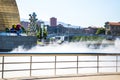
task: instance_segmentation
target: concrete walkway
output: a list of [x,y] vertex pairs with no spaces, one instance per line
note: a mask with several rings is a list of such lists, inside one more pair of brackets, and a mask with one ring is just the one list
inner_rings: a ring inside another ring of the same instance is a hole
[[23,78],[18,78],[4,79],[0,79],[1,80],[120,80],[120,73],[116,73],[112,74],[94,74],[80,75],[70,75],[60,76],[46,77],[31,77],[27,78],[29,77]]

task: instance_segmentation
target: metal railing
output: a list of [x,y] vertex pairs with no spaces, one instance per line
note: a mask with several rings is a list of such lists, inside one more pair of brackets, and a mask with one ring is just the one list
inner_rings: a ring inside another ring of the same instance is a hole
[[[17,54],[13,53],[15,54],[0,54],[0,73],[1,79],[6,78],[9,74],[11,78],[12,76],[10,75],[15,75],[21,73],[19,72],[23,71],[23,74],[28,74],[23,76],[29,77],[34,76],[42,76],[40,75],[44,73],[41,71],[46,71],[45,74],[47,75],[48,71],[50,71],[49,73],[51,76],[51,74],[55,76],[58,75],[64,75],[64,73],[69,74],[78,74],[95,73],[110,73],[108,72],[115,73],[120,72],[120,54],[112,54],[106,53],[108,54],[100,53],[78,53],[80,54],[75,53],[65,54],[61,53],[47,54],[46,53],[42,54],[34,54],[36,53],[30,54]],[[37,74],[37,75],[34,74],[38,73]],[[22,67],[25,66],[27,67]],[[106,70],[108,71],[103,71]],[[64,72],[65,71],[67,72]]]

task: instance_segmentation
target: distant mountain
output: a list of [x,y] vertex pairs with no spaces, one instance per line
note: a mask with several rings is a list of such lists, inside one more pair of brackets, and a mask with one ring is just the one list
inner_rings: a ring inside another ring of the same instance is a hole
[[81,26],[77,26],[70,24],[69,24],[62,22],[58,21],[58,24],[61,24],[65,27],[77,28],[81,28]]
[[[66,23],[58,21],[59,22],[56,24],[60,24],[64,26],[64,27],[75,28],[81,28],[81,26],[75,26],[70,24],[69,26],[67,23]],[[29,21],[29,19],[25,19],[21,18],[21,22],[25,22],[28,23]],[[45,25],[50,25],[50,22],[48,21],[43,21]],[[41,22],[43,20],[38,20],[38,22]]]

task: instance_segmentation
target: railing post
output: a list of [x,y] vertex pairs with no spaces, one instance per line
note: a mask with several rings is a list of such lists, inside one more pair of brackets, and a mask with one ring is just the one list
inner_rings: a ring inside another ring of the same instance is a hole
[[79,56],[77,56],[77,75],[79,72],[79,66],[78,68],[79,64]]
[[2,80],[4,77],[4,55],[2,58]]
[[30,56],[30,78],[32,75],[32,56]]
[[54,70],[54,74],[56,77],[56,68],[57,56],[55,56],[55,61],[54,65],[55,63],[54,67],[55,69]]
[[99,55],[97,55],[97,73],[99,73]]

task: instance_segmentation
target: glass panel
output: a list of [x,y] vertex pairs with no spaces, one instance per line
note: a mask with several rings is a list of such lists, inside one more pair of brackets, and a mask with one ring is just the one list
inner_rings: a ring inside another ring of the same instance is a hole
[[2,71],[2,64],[0,64],[0,71]]
[[30,64],[5,64],[4,67],[5,70],[11,70],[24,69],[30,69]]
[[79,62],[79,67],[96,67],[97,66],[97,62]]
[[97,56],[79,56],[79,61],[96,61],[97,60]]
[[99,60],[104,61],[109,61],[113,60],[116,61],[116,56],[101,56],[100,55]]
[[37,57],[32,57],[32,61],[35,62],[40,62],[51,61],[55,61],[55,57],[53,56],[38,56],[40,57],[35,56]]
[[2,57],[0,57],[0,63],[2,63]]
[[54,75],[54,70],[33,70],[32,72],[32,76],[45,76]]
[[90,73],[97,73],[97,68],[79,68],[79,74]]
[[120,67],[118,67],[118,72],[120,72]]
[[118,56],[118,60],[120,61],[120,56]]
[[77,63],[73,62],[69,62],[71,63],[57,63],[56,66],[57,68],[61,68],[70,67],[77,67]]
[[2,77],[2,72],[0,72],[0,80]]
[[25,56],[27,57],[5,57],[5,62],[30,62],[30,57],[28,56],[29,57]]
[[118,65],[120,68],[120,62],[119,60]]
[[32,65],[32,69],[43,68],[54,68],[54,63],[33,63]]
[[2,71],[2,57],[0,57],[0,71]]
[[30,73],[30,71],[16,71],[12,72],[5,72],[4,74],[4,78],[12,78],[19,77],[23,77],[23,76],[25,77],[29,77]]
[[116,72],[116,68],[101,68],[100,67],[99,72]]
[[57,61],[77,61],[77,56],[57,56]]
[[56,72],[57,75],[61,75],[68,74],[76,74],[77,72],[77,70],[75,69],[57,69]]
[[116,62],[101,62],[100,61],[99,66],[116,66]]

